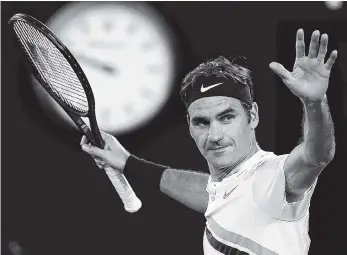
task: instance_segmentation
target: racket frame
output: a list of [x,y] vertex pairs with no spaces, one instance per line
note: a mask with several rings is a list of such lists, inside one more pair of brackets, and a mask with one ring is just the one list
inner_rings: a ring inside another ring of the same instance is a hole
[[[97,122],[95,112],[95,103],[94,94],[87,78],[81,67],[73,55],[69,50],[55,34],[55,33],[40,21],[29,15],[18,13],[11,18],[8,23],[13,26],[15,22],[20,21],[26,23],[36,29],[49,39],[52,44],[57,48],[71,66],[80,82],[86,94],[88,105],[88,112],[84,113],[78,111],[67,105],[54,93],[47,82],[46,82],[33,62],[29,66],[30,70],[39,83],[40,83],[49,94],[65,111],[74,122],[79,129],[87,138],[90,143],[100,148],[104,148],[104,143]],[[90,128],[86,124],[81,117],[88,117],[90,122]],[[20,42],[21,47],[24,47],[15,31],[14,32],[16,37]],[[26,48],[24,53],[28,54]],[[29,57],[30,62],[32,62],[31,57]],[[26,56],[27,60],[28,56]]]

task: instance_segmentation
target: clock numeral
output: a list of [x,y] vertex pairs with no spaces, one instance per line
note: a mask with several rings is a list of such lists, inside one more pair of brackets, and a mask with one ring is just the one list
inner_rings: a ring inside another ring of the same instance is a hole
[[126,114],[133,114],[135,111],[134,107],[132,107],[134,106],[128,103],[127,103],[123,105],[123,110],[125,113]]
[[134,23],[130,23],[127,27],[126,32],[127,30],[127,33],[131,35],[136,33],[137,29],[138,31],[138,26]]
[[80,20],[82,21],[78,22],[78,26],[77,24],[79,30],[86,34],[89,33],[89,28],[88,24],[86,20]]
[[143,97],[148,99],[152,99],[154,96],[154,91],[151,89],[147,87],[142,87],[140,91],[140,92],[142,96]]
[[147,51],[153,49],[155,47],[155,43],[152,41],[146,41],[148,42],[143,42],[141,45],[142,49]]
[[104,21],[103,24],[103,30],[104,28],[105,32],[109,32],[113,29],[115,25],[114,22],[110,21]]
[[146,68],[147,71],[151,73],[157,73],[161,71],[162,69],[162,67],[158,65],[148,65]]

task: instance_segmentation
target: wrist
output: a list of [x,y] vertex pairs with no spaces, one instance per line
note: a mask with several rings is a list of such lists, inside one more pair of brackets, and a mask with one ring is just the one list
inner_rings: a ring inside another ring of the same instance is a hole
[[139,180],[143,181],[144,180],[148,180],[155,183],[159,185],[162,175],[165,170],[171,167],[161,165],[136,157],[135,155],[129,154],[129,156],[125,164],[124,170],[124,174],[128,176],[131,180]]
[[319,98],[312,100],[314,99],[304,98],[300,98],[301,102],[308,106],[313,106],[317,105],[316,106],[320,105],[327,100],[327,97],[325,93],[321,98]]
[[127,164],[131,155],[130,153],[126,151],[124,158],[124,163],[120,168],[120,172],[123,174],[125,170]]

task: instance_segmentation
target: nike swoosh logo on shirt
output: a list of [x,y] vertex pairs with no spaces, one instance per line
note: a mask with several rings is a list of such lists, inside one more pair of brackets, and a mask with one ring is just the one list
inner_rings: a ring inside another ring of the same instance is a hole
[[223,199],[226,199],[238,186],[239,185],[235,186],[232,190],[228,192],[226,191],[223,197]]
[[201,90],[202,93],[207,91],[212,88],[217,86],[223,84],[223,82],[215,84],[214,84],[207,87],[204,87],[202,83]]

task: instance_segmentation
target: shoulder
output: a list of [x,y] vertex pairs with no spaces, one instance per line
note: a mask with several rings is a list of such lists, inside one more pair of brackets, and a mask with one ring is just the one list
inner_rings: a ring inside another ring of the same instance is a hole
[[254,176],[254,187],[258,189],[258,186],[264,187],[265,186],[271,185],[273,181],[277,180],[283,169],[283,167],[284,163],[288,156],[287,154],[281,155],[276,155],[275,153],[271,152],[265,152],[259,162],[258,162],[253,166]]
[[276,155],[275,153],[267,151],[264,151],[262,156],[259,161],[255,163],[253,167],[255,172],[256,172],[257,176],[262,175],[271,175],[277,172],[278,170],[283,169],[284,163],[289,155],[289,154]]
[[272,152],[264,161],[262,165],[255,171],[253,183],[253,195],[254,201],[261,210],[272,217],[282,220],[291,221],[301,218],[305,213],[309,205],[310,198],[312,194],[311,193],[302,200],[297,203],[288,203],[286,199],[286,180],[284,172],[284,164],[289,155],[290,154],[276,155]]
[[254,175],[253,184],[253,195],[254,201],[261,210],[266,213],[271,215],[276,218],[280,216],[283,206],[285,187],[285,181],[283,169],[283,165],[288,155],[277,155],[271,152],[268,152],[264,159],[260,164],[255,171]]
[[279,167],[283,166],[283,164],[289,155],[290,154],[284,154],[278,155],[273,152],[266,152],[265,163],[270,167]]

